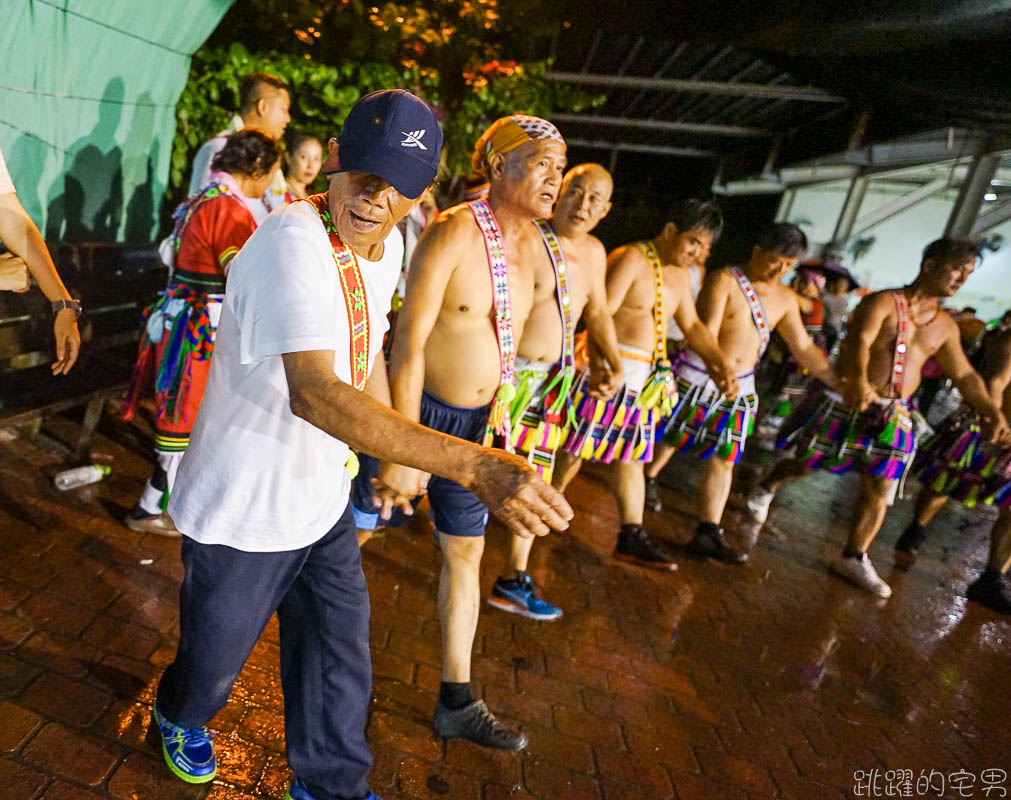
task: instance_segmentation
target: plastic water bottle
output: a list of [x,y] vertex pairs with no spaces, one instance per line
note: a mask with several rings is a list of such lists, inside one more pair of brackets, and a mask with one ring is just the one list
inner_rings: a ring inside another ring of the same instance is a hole
[[65,491],[101,481],[106,475],[110,474],[111,470],[110,466],[93,464],[62,471],[55,476],[54,482],[57,489]]

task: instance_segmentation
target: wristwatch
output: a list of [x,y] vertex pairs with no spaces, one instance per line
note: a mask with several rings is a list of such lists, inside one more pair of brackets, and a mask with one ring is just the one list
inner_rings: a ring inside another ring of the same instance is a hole
[[74,310],[76,317],[80,318],[82,311],[80,300],[72,299],[70,300],[60,300],[52,302],[52,308],[54,315],[64,309],[70,309]]

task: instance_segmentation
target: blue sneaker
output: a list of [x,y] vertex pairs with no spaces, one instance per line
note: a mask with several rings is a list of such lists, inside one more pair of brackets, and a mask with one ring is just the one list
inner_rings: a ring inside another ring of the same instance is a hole
[[[285,796],[285,800],[315,800],[311,794],[309,793],[301,779],[295,777],[292,782]],[[374,793],[370,792],[363,800],[381,800]]]
[[541,599],[533,582],[528,573],[519,571],[515,580],[506,581],[499,577],[493,586],[491,595],[488,599],[489,604],[502,610],[521,615],[534,620],[551,621],[559,619],[564,613],[561,609]]
[[200,784],[212,781],[216,775],[216,762],[213,741],[216,735],[205,728],[194,729],[177,726],[163,717],[155,706],[151,717],[157,725],[162,744],[162,751],[166,763],[174,775],[183,781],[192,784]]

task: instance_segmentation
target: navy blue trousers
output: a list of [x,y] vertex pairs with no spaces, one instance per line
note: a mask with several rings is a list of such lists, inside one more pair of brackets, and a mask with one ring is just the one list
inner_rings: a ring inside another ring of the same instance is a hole
[[373,760],[364,735],[371,692],[371,667],[369,645],[369,601],[350,501],[340,521],[317,542],[300,550],[254,554],[221,545],[205,545],[184,537],[181,551],[185,574],[180,593],[180,641],[175,659],[162,676],[157,695],[158,709],[167,720],[187,728],[204,727],[225,705],[236,678],[272,614],[277,611],[280,624],[281,676],[284,696],[287,760],[293,772],[304,781],[315,800],[348,800],[368,795],[366,778]]

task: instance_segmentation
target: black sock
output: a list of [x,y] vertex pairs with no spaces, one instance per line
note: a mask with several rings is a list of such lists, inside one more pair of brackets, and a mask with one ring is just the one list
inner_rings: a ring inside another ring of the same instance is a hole
[[843,556],[846,558],[854,558],[862,560],[864,556],[864,553],[848,545],[843,549]]
[[445,681],[440,683],[439,702],[444,706],[452,710],[457,710],[473,702],[473,698],[471,690],[471,686],[469,682],[460,683],[446,682]]
[[499,577],[499,582],[511,589],[517,589],[524,585],[527,572],[517,570],[514,578],[506,579]]
[[717,524],[709,522],[700,522],[696,531],[696,536],[707,536],[711,538],[719,537],[722,528]]

